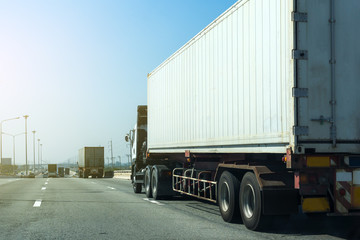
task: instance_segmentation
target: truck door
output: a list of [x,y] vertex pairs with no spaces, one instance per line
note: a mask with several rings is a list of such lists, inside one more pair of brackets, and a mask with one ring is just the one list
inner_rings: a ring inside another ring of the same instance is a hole
[[299,145],[311,148],[315,147],[315,152],[359,152],[360,126],[360,113],[358,105],[360,104],[360,46],[358,42],[360,35],[359,27],[360,19],[360,0],[304,0],[296,1],[295,10],[292,17],[294,22],[295,46],[293,57],[296,61],[296,76],[297,86],[292,90],[297,102],[297,125],[293,130]]

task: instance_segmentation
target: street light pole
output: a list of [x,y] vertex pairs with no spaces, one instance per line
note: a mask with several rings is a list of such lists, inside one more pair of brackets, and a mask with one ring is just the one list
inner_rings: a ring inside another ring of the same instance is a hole
[[37,139],[38,143],[38,167],[40,170],[40,139]]
[[34,161],[33,169],[34,174],[35,172],[35,135],[36,131],[34,130],[32,131],[33,135],[33,163]]
[[26,175],[28,175],[28,168],[27,164],[28,166],[27,151],[27,118],[29,117],[28,115],[24,115],[25,121],[25,157],[26,161],[25,170]]
[[21,133],[15,134],[15,135],[4,132],[2,133],[13,137],[13,161],[12,165],[13,167],[13,171],[14,173],[14,168],[16,164],[15,157],[15,137],[21,135],[25,133]]
[[21,117],[16,117],[14,118],[6,119],[1,121],[0,124],[0,163],[2,160],[2,126],[3,122],[13,120],[19,119]]
[[14,175],[15,161],[15,135],[11,136],[13,137],[13,163],[12,167],[13,173]]
[[41,165],[43,163],[42,156],[42,145],[44,144],[40,144],[40,157]]

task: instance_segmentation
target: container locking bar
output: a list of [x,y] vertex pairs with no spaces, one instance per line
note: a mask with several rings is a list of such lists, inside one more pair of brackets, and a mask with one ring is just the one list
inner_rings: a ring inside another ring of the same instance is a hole
[[319,119],[311,119],[311,121],[316,121],[320,122],[321,126],[324,122],[327,122],[332,123],[332,119],[330,118],[325,118],[322,114]]

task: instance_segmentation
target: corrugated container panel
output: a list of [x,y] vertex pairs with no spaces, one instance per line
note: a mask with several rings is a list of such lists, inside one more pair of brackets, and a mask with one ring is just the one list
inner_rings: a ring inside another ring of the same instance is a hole
[[[293,101],[291,95],[291,90],[293,83],[293,66],[291,56],[293,38],[291,17],[292,1],[278,0],[263,1],[259,0],[250,0],[237,3],[186,44],[150,74],[148,78],[148,147],[151,151],[171,149],[175,148],[181,151],[193,148],[216,152],[228,151],[229,147],[235,152],[254,151],[273,152],[284,152],[287,144],[293,141],[291,131],[293,120]],[[251,147],[257,147],[256,151]]]
[[57,172],[57,164],[48,164],[48,172]]
[[78,165],[80,167],[84,167],[85,165],[85,160],[84,162],[85,156],[84,151],[85,153],[85,148],[80,148],[82,149],[79,149]]
[[78,163],[79,167],[103,167],[104,165],[104,147],[85,147],[79,150],[79,156]]

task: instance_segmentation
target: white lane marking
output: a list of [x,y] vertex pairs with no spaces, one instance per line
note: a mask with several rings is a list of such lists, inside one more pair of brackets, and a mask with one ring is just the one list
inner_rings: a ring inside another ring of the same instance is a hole
[[149,201],[152,203],[154,203],[158,205],[165,205],[157,201],[153,200]]
[[41,190],[46,190],[46,187],[42,187]]
[[90,182],[93,184],[95,184],[95,182]]
[[149,198],[143,198],[143,200],[156,204],[160,206],[165,205],[165,204],[159,202],[154,200],[150,200]]
[[108,186],[107,188],[114,190],[115,190],[115,188],[111,187]]
[[45,182],[45,184],[48,184],[48,182]]
[[36,200],[33,206],[34,207],[40,207],[42,202],[42,200]]

